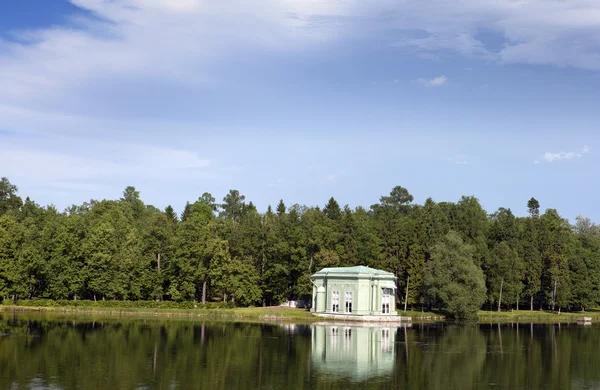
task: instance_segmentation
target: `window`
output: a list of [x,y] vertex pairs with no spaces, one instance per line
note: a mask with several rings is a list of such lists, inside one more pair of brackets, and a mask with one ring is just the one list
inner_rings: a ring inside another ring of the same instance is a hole
[[352,292],[346,292],[345,295],[345,312],[350,313],[352,312]]
[[333,291],[332,294],[332,312],[339,312],[339,292],[335,291]]
[[338,327],[332,327],[331,330],[331,346],[333,350],[336,350],[338,343],[339,330]]
[[350,327],[346,327],[344,330],[344,349],[347,350],[351,350],[353,344],[352,343],[352,330]]
[[389,328],[385,328],[383,329],[382,330],[381,338],[382,344],[382,352],[391,352],[390,343],[390,332]]
[[385,314],[389,314],[390,312],[390,296],[392,295],[393,291],[393,290],[388,288],[384,288],[382,291],[382,313]]
[[352,329],[350,327],[346,327],[345,330],[344,334],[346,339],[350,339],[352,335]]

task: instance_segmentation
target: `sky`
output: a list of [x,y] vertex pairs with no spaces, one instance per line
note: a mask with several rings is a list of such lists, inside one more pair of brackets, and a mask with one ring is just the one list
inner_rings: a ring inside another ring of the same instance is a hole
[[231,189],[238,189],[262,211],[282,199],[285,203],[323,206],[332,195],[342,205],[369,207],[397,185],[407,188],[419,204],[429,197],[437,201],[458,201],[462,195],[475,195],[490,214],[500,207],[510,208],[516,215],[525,215],[527,201],[534,196],[544,209],[554,208],[571,221],[579,214],[600,222],[599,192],[600,98],[600,2],[593,0],[174,0],[3,0],[0,5],[0,174],[19,187],[19,195],[61,209],[93,199],[119,199],[125,186],[134,185],[145,202],[163,208],[170,204],[178,211],[207,191],[220,200]]

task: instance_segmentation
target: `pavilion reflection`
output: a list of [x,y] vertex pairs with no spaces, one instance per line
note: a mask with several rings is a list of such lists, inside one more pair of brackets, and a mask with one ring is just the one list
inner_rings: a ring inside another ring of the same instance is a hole
[[311,369],[317,372],[329,375],[350,378],[354,380],[362,380],[391,373],[394,368],[396,356],[396,340],[400,327],[396,324],[389,326],[362,324],[332,323],[330,324],[317,324],[312,326]]

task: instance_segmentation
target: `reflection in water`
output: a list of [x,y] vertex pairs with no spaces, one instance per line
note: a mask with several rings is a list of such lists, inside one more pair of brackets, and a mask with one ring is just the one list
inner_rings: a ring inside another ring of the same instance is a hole
[[9,314],[0,312],[0,389],[211,389],[387,389],[391,388],[412,389],[600,389],[600,356],[598,352],[600,326],[513,324],[491,324],[471,326],[452,326],[441,324],[415,324],[410,328],[357,326],[348,324],[294,325],[217,322],[189,318],[167,319],[147,319],[78,317],[52,314]]
[[371,377],[389,374],[394,370],[396,338],[398,327],[386,327],[362,325],[336,324],[321,324],[312,326],[312,339],[311,357],[312,369],[317,372],[338,377],[350,378],[355,381],[362,381]]

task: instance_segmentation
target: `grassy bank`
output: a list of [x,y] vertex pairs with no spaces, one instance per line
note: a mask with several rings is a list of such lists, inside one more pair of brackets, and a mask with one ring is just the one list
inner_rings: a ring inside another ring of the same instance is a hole
[[[0,307],[0,311],[11,312],[17,311],[59,313],[64,314],[92,314],[146,317],[200,317],[212,319],[256,321],[271,321],[302,322],[323,321],[323,319],[312,316],[306,309],[301,309],[282,307],[219,308],[177,308],[155,307],[111,307],[94,304],[70,306],[61,306],[53,305],[35,306],[30,303],[15,305],[4,302]],[[514,322],[560,323],[576,322],[579,317],[591,317],[594,322],[600,322],[600,309],[594,309],[584,312],[563,312],[559,314],[548,311],[530,311],[524,310],[507,312],[487,311],[478,311],[479,323]],[[413,322],[445,321],[446,319],[443,314],[438,312],[406,311],[398,310],[399,315],[412,317]]]
[[591,317],[593,322],[600,321],[600,310],[596,309],[583,312],[562,312],[559,314],[555,312],[535,310],[533,311],[523,310],[507,312],[487,311],[478,311],[479,323],[502,322],[538,322],[559,323],[576,322],[578,318],[585,317]]
[[[180,308],[158,307],[127,307],[127,303],[123,303],[95,302],[80,302],[76,305],[63,306],[51,301],[24,301],[17,305],[7,302],[0,306],[0,311],[17,311],[58,313],[67,314],[96,314],[142,316],[189,317],[204,317],[214,319],[271,321],[294,321],[303,322],[322,321],[325,319],[316,317],[305,309],[281,307],[220,308]],[[414,321],[444,321],[444,316],[438,313],[415,311],[398,311],[399,315],[412,317]]]
[[281,308],[277,307],[261,308],[206,309],[177,309],[155,308],[100,307],[96,306],[68,306],[58,307],[54,306],[48,307],[29,306],[1,305],[0,311],[27,311],[81,314],[102,314],[113,315],[146,316],[187,317],[203,317],[217,319],[229,319],[234,320],[238,319],[264,321],[310,321],[315,318],[305,309]]

